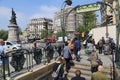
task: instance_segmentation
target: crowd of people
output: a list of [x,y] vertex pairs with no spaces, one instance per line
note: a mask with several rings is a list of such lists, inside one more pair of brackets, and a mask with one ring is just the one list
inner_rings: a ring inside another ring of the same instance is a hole
[[[80,62],[80,56],[81,44],[79,39],[75,37],[73,40],[69,40],[65,42],[65,45],[62,51],[61,52],[60,56],[64,61],[64,73],[62,72],[63,75],[65,73],[64,78],[65,80],[67,73],[69,73],[69,71],[72,65],[74,65],[73,61],[71,60],[75,60],[79,62]],[[60,79],[58,75],[57,79],[55,77],[55,80],[64,80],[63,79],[63,77],[62,79],[60,75]],[[53,68],[53,71],[56,71],[54,69],[56,68]],[[78,71],[76,72],[78,73]],[[72,80],[74,80],[73,78]],[[56,64],[55,65],[56,67]],[[59,66],[58,65],[58,67],[59,67]],[[61,67],[62,69],[62,66]],[[61,69],[60,68],[60,70],[61,70]],[[79,75],[80,74],[78,74],[78,75]]]
[[95,48],[98,49],[99,53],[99,54],[103,54],[107,55],[112,54],[115,49],[115,40],[114,42],[113,38],[110,37],[106,38],[102,37],[97,43],[96,45],[95,42],[95,41],[92,37],[91,35],[86,41],[85,46],[87,55],[88,54],[90,54]]
[[[79,39],[75,37],[73,40],[69,40],[65,42],[65,45],[62,51],[60,51],[62,52],[58,54],[61,56],[57,59],[58,61],[53,67],[53,71],[56,72],[56,70],[58,75],[53,79],[56,80],[65,80],[65,78],[68,79],[66,77],[69,72],[69,71],[71,67],[72,60],[76,60],[76,61],[80,62],[80,57],[81,43]],[[103,38],[98,42],[99,50],[98,48],[99,52],[98,54],[96,51],[95,43],[94,38],[93,40],[91,36],[88,41],[87,39],[87,47],[85,47],[89,49],[88,55],[89,53],[89,58],[91,65],[91,71],[92,73],[91,80],[107,80],[107,77],[102,73],[103,69],[102,63],[98,63],[98,61],[101,61],[99,55],[100,54],[101,54],[104,49],[105,51],[105,47],[102,46],[107,44],[111,45],[111,49],[113,47],[113,43],[111,42],[114,42],[112,38],[109,39],[109,43],[107,42],[104,43],[104,39]],[[75,73],[76,76],[71,78],[71,80],[86,80],[85,78],[81,76],[81,72],[80,70],[76,70]],[[4,49],[3,47],[4,43],[3,39],[0,39],[0,54],[3,54],[4,53]],[[35,49],[37,45],[35,41],[34,44]],[[0,63],[2,66],[2,60]],[[104,77],[99,77],[102,76]],[[46,45],[48,45],[47,43]],[[101,76],[98,76],[99,75]]]
[[[103,47],[107,44],[106,39],[105,43],[101,40],[105,40],[102,38],[99,42],[98,40],[98,44],[96,46],[95,41],[92,37],[89,37],[89,39],[87,41],[86,49],[87,47],[89,51],[88,52],[89,60],[91,64],[91,71],[92,75],[91,76],[91,80],[108,80],[108,79],[104,73],[103,72],[103,63],[100,57],[99,58],[99,54],[102,54],[103,50],[105,50],[105,47]],[[62,62],[62,67],[61,65],[62,71],[60,74],[63,76],[60,76],[60,79],[58,75],[57,78],[57,79],[55,78],[54,80],[68,80],[69,79],[65,79],[65,78],[71,67],[71,61],[74,60],[78,61],[78,62],[80,61],[80,57],[81,43],[79,39],[77,38],[75,38],[71,41],[69,40],[66,42],[65,43],[64,49],[63,49],[59,58],[60,58],[65,62]],[[85,78],[81,76],[81,72],[80,70],[76,70],[75,73],[76,76],[72,77],[71,80],[86,80]],[[110,41],[114,39],[110,38],[109,38]],[[52,69],[55,71],[55,68]],[[97,49],[99,50],[97,53]],[[58,64],[57,68],[59,66]],[[102,44],[103,43],[105,44]],[[98,76],[99,75],[101,76]]]

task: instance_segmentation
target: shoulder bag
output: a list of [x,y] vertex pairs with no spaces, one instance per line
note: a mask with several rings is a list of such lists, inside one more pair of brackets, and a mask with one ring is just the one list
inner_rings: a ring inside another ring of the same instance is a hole
[[57,69],[57,70],[52,72],[52,77],[54,78],[58,77],[59,72],[62,65],[60,64]]

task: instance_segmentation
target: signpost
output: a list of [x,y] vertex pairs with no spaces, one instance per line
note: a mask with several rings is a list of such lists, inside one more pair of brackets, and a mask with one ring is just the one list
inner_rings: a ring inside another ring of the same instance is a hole
[[79,13],[85,12],[94,11],[100,10],[101,6],[100,4],[94,3],[92,4],[91,4],[79,6],[76,8],[76,12]]

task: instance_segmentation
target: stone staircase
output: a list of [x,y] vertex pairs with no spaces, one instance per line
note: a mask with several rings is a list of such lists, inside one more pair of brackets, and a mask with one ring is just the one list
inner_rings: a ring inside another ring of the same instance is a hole
[[[83,63],[74,61],[75,65],[71,67],[71,68],[68,74],[68,79],[71,80],[72,77],[75,76],[75,72],[77,69],[81,70],[81,72],[82,74],[80,75],[86,78],[86,80],[91,80],[91,76],[92,74],[90,69],[90,67],[91,69],[90,64]],[[104,67],[104,73],[108,76],[109,80],[110,80],[111,76],[110,78],[110,67]]]

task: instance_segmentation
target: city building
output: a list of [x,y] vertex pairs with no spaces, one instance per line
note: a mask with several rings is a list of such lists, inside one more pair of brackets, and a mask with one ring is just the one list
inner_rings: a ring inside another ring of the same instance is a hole
[[[26,40],[29,38],[33,38],[31,39],[36,38],[41,38],[40,34],[41,36],[41,30],[45,30],[47,26],[48,31],[49,30],[52,30],[53,22],[53,20],[52,19],[44,18],[35,18],[30,20],[32,21],[28,24],[26,29],[24,30],[23,34]],[[46,23],[47,21],[47,25],[46,27]]]
[[65,30],[67,34],[68,32],[68,37],[71,38],[75,37],[74,36],[74,32],[77,28],[79,25],[83,25],[82,14],[77,14],[76,11],[73,10],[68,16],[68,12],[73,9],[73,7],[71,6],[66,7],[64,10],[57,11],[55,14],[54,19],[54,29],[56,32],[61,31],[62,31],[61,28],[62,30],[62,26]]
[[[115,11],[116,12],[117,11],[116,4],[116,0],[101,0],[104,2],[110,5],[114,10],[113,12],[113,10],[108,6],[102,6],[101,15],[101,24],[102,26],[106,26],[106,24],[111,25],[116,24],[116,17],[114,12]],[[108,23],[107,21],[107,17],[108,18],[111,17],[111,19]]]

